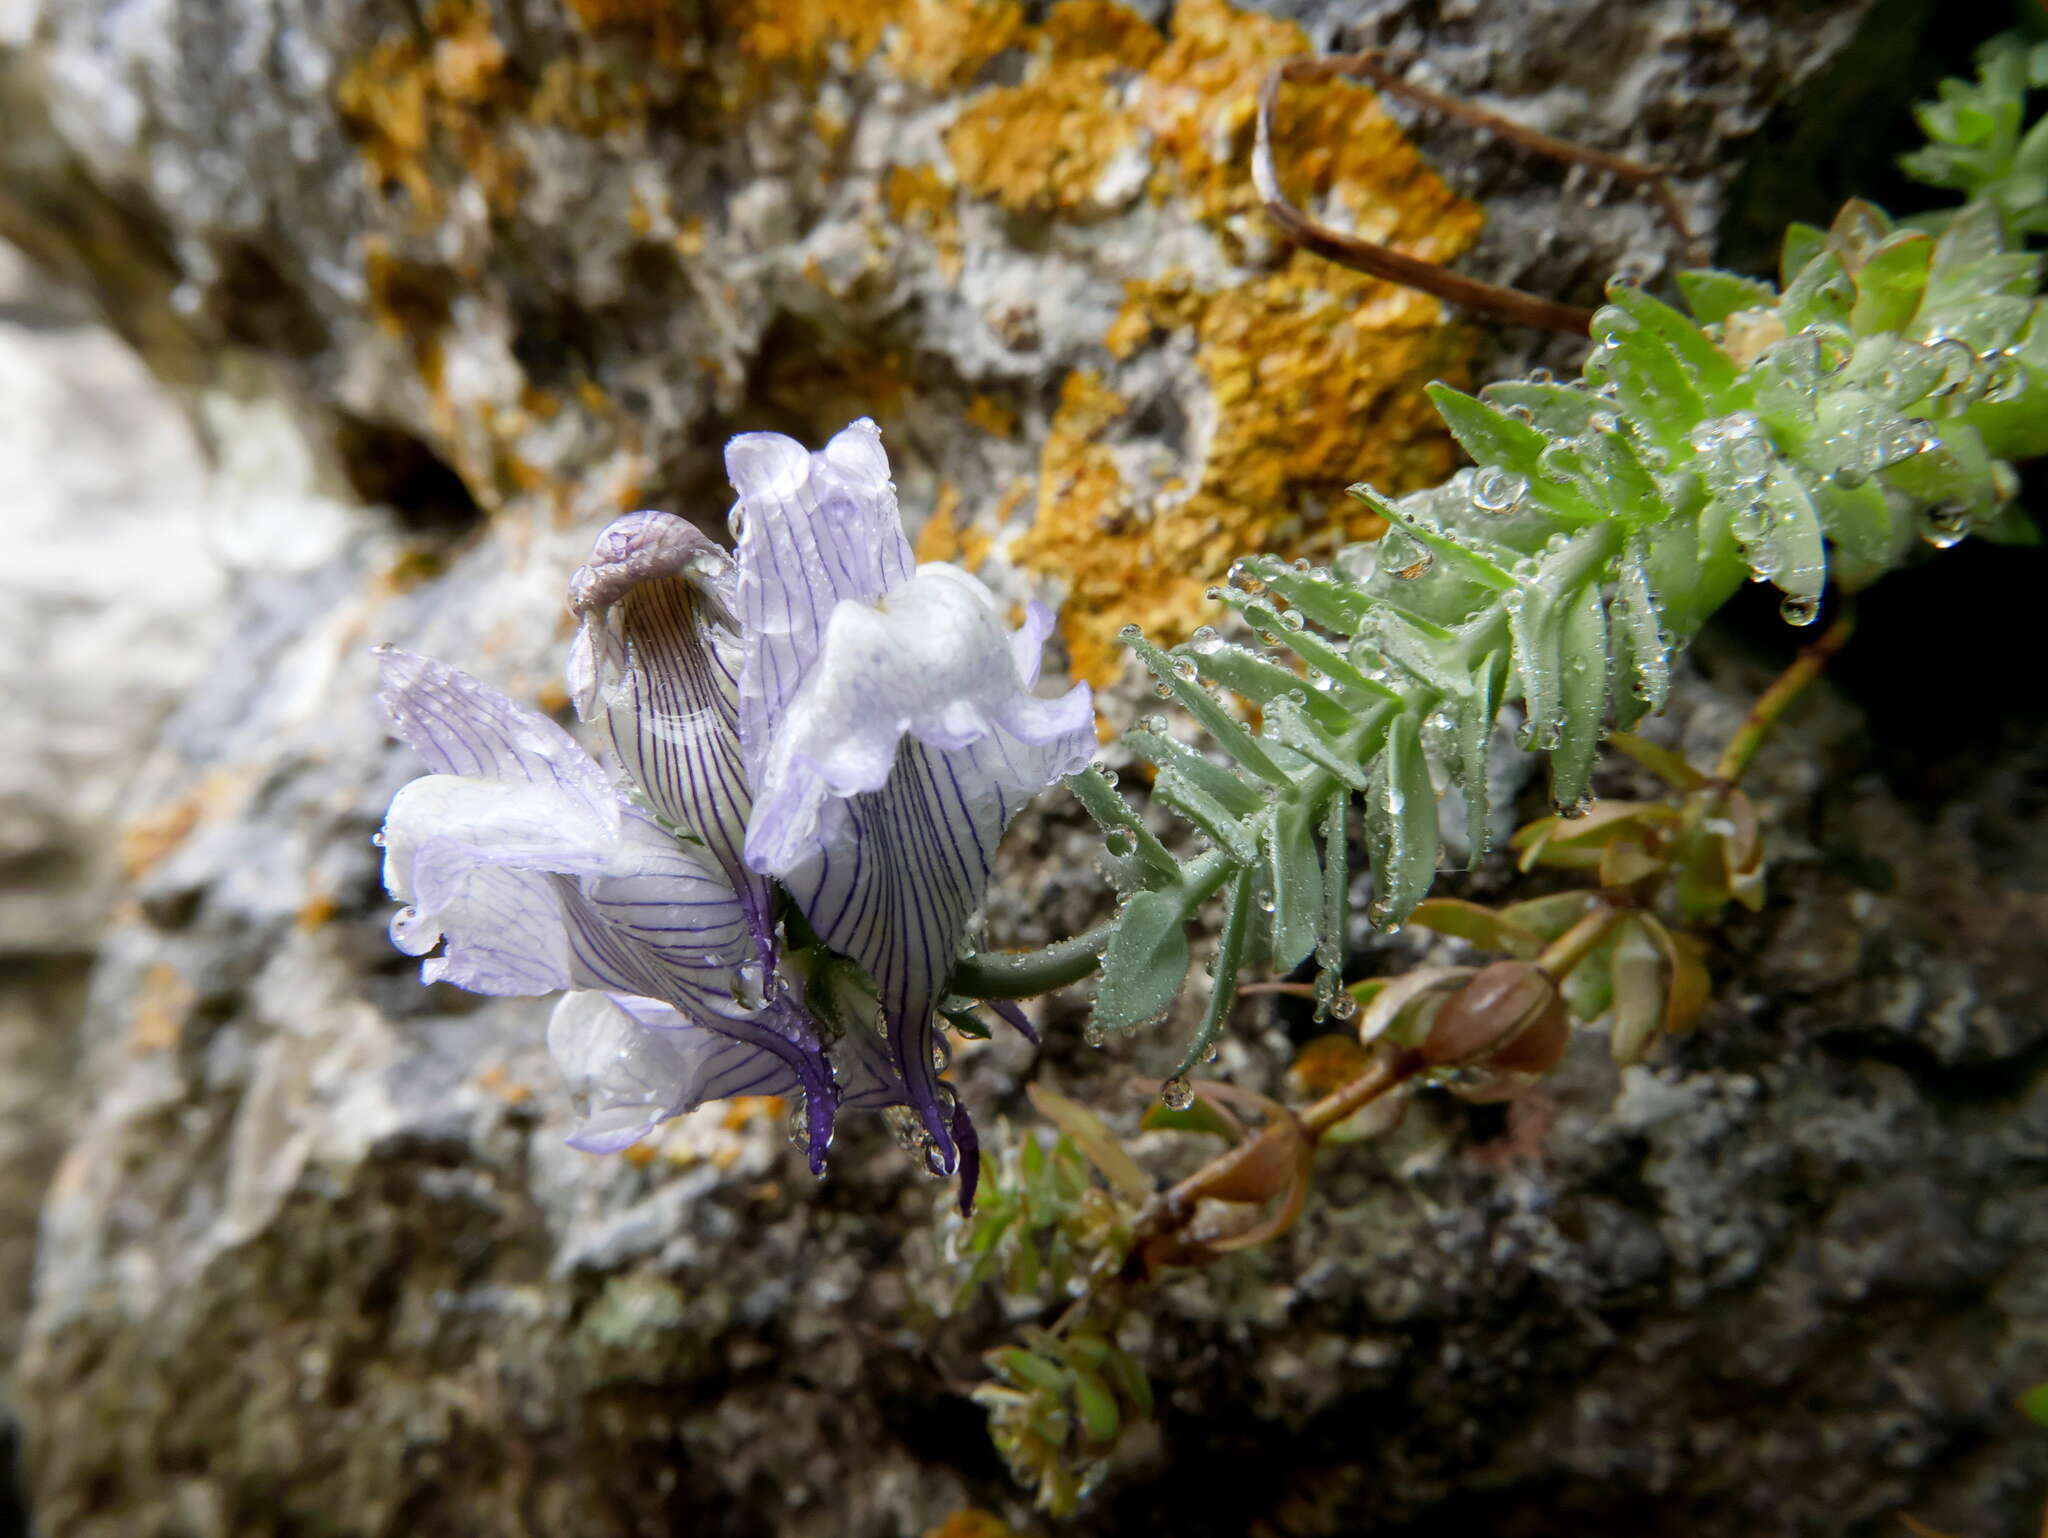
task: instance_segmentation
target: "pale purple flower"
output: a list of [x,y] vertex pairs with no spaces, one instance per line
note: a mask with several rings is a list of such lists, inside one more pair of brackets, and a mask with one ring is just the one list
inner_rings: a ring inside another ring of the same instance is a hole
[[[804,1093],[813,1169],[821,1168],[837,1106],[909,1106],[935,1169],[963,1171],[963,1200],[971,1195],[973,1128],[937,1077],[935,1015],[1004,826],[1027,797],[1085,764],[1095,736],[1086,686],[1049,701],[1032,693],[1051,614],[1035,603],[1013,635],[987,588],[952,566],[914,566],[876,427],[861,420],[814,454],[779,434],[745,434],[727,446],[738,548],[731,558],[679,518],[640,512],[610,525],[570,587],[580,626],[569,673],[578,712],[608,737],[616,783],[554,723],[438,663],[387,651],[385,700],[399,731],[435,772],[400,791],[385,827],[387,885],[404,902],[393,938],[414,955],[447,941],[422,972],[488,994],[569,990],[548,1032],[551,1051],[593,1107],[571,1141],[596,1150],[623,1146],[682,1109],[737,1093]],[[788,940],[784,902],[828,951],[856,963],[866,978]]]

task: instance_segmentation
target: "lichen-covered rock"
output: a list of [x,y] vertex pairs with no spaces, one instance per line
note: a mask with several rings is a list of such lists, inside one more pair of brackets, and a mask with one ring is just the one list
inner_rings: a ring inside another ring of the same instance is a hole
[[[396,640],[559,708],[564,580],[608,515],[650,503],[719,525],[721,438],[744,426],[822,437],[859,413],[880,420],[926,556],[966,559],[1003,592],[1064,598],[1074,667],[1108,681],[1115,624],[1191,625],[1202,587],[1250,546],[1314,553],[1366,528],[1340,496],[1359,477],[1400,491],[1452,463],[1416,387],[1499,350],[1425,301],[1288,253],[1261,220],[1244,175],[1252,90],[1277,56],[1369,39],[1425,50],[1434,77],[1548,130],[1674,165],[1704,227],[1740,136],[1843,41],[1863,7],[1696,4],[1119,6],[1104,0],[573,0],[568,4],[27,4],[0,8],[0,233],[89,289],[199,426],[215,464],[162,424],[77,450],[47,517],[120,502],[125,556],[163,541],[135,595],[110,559],[78,595],[82,695],[51,689],[25,641],[1,682],[30,724],[38,785],[77,775],[65,849],[123,852],[111,920],[94,888],[68,1147],[44,1200],[34,1305],[15,1383],[36,1515],[50,1533],[917,1533],[970,1503],[1026,1520],[964,1395],[991,1321],[937,1315],[931,1188],[881,1138],[851,1127],[815,1189],[766,1101],[700,1112],[635,1159],[578,1155],[539,1041],[545,1006],[424,988],[387,942],[370,832],[410,765],[370,709],[370,642]],[[1616,1077],[1590,1040],[1551,1094],[1494,1128],[1433,1108],[1386,1146],[1332,1154],[1311,1214],[1282,1245],[1163,1288],[1143,1352],[1163,1391],[1162,1435],[1115,1474],[1084,1520],[1099,1530],[1328,1533],[1474,1520],[1517,1530],[1874,1531],[1902,1504],[1935,1523],[2018,1522],[2042,1461],[2005,1402],[2030,1372],[2048,1378],[2036,1203],[2046,1112],[2024,1073],[2045,1032],[2023,875],[1963,818],[1930,840],[1896,799],[1818,767],[1853,726],[1840,712],[1767,760],[1779,898],[1728,934],[1716,1013],[1661,1063]],[[1331,218],[1526,286],[1584,300],[1601,273],[1664,261],[1670,240],[1638,204],[1581,208],[1503,153],[1334,88],[1291,92],[1281,126],[1292,185]],[[1070,813],[1053,798],[1019,823],[990,938],[1018,945],[1083,925],[1103,899]],[[1033,1070],[1099,1077],[1101,1061],[1056,1028],[1040,1063],[1015,1039],[964,1052],[967,1093],[994,1108]],[[1756,682],[1692,679],[1671,718],[1711,741]],[[1891,892],[1860,884],[1842,849],[1904,843]],[[1234,1072],[1277,1075],[1284,1021],[1231,1047]],[[210,564],[176,494],[205,486]],[[82,473],[126,455],[137,485]]]

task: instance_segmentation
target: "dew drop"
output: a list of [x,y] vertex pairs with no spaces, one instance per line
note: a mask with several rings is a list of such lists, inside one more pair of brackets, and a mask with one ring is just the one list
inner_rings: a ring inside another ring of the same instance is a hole
[[1802,627],[1812,624],[1818,617],[1821,605],[1817,595],[1789,594],[1782,599],[1780,606],[1781,618],[1788,624]]
[[1290,610],[1281,615],[1281,621],[1284,627],[1290,631],[1301,631],[1304,627],[1304,621],[1300,613],[1296,611]]
[[1411,563],[1393,570],[1392,575],[1399,580],[1415,580],[1428,572],[1434,561],[1434,555],[1425,548]]
[[1131,855],[1136,847],[1136,838],[1129,830],[1118,828],[1109,830],[1104,837],[1105,848],[1113,856],[1121,858]]
[[1141,632],[1139,626],[1134,623],[1127,623],[1118,630],[1119,637],[1127,642],[1137,639]]
[[1194,682],[1198,676],[1198,668],[1192,660],[1185,657],[1177,657],[1172,664],[1174,676],[1185,682]]
[[1107,1032],[1099,1025],[1092,1022],[1084,1028],[1083,1035],[1084,1042],[1088,1047],[1100,1049],[1107,1043]]
[[1487,513],[1504,516],[1513,513],[1522,502],[1527,486],[1526,477],[1493,467],[1485,467],[1476,473],[1471,484],[1471,495],[1474,505]]
[[1968,343],[1956,338],[1944,338],[1929,345],[1929,355],[1937,361],[1941,371],[1939,382],[1930,393],[1937,395],[1953,394],[1969,382],[1978,365],[1977,355]]
[[1172,696],[1173,691],[1170,685],[1164,681],[1157,681],[1153,686],[1153,693],[1158,697],[1164,699]]
[[1269,915],[1275,911],[1275,899],[1272,893],[1266,890],[1261,890],[1254,895],[1254,905],[1261,913]]
[[1921,529],[1922,538],[1930,545],[1939,549],[1951,548],[1968,534],[1971,522],[1971,510],[1962,503],[1944,503],[1928,509],[1922,516]]
[[1205,596],[1208,601],[1215,602],[1222,601],[1225,595],[1224,590],[1221,586],[1210,586],[1205,591]]
[[1194,1102],[1195,1094],[1192,1086],[1186,1076],[1176,1076],[1162,1084],[1160,1099],[1166,1109],[1177,1112],[1188,1110]]
[[1297,557],[1292,563],[1292,569],[1298,573],[1306,573],[1310,570],[1311,562],[1305,557]]
[[1582,799],[1572,803],[1554,803],[1554,810],[1559,817],[1568,820],[1577,820],[1587,816],[1590,806],[1590,801]]
[[378,832],[372,834],[370,841],[374,846],[381,848],[386,847],[387,843],[387,838],[383,831],[379,830]]
[[1340,992],[1331,1000],[1329,1013],[1335,1018],[1342,1021],[1351,1019],[1357,1012],[1357,1001],[1348,993]]
[[1223,647],[1224,643],[1222,637],[1214,627],[1204,625],[1196,629],[1189,640],[1192,648],[1204,656],[1213,655]]
[[809,1143],[809,1118],[807,1102],[800,1094],[791,1109],[786,1124],[786,1136],[791,1145],[800,1150],[807,1150]]
[[1141,724],[1144,729],[1156,735],[1164,733],[1168,723],[1163,716],[1154,714],[1143,718]]

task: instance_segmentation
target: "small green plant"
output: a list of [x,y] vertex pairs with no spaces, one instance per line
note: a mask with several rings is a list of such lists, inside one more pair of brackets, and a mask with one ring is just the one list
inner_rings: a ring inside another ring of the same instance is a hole
[[[1969,199],[1952,213],[1906,224],[1852,201],[1828,229],[1791,228],[1777,285],[1719,270],[1680,273],[1685,312],[1619,281],[1590,323],[1593,347],[1577,380],[1532,377],[1431,396],[1475,465],[1441,486],[1395,500],[1353,488],[1389,525],[1324,569],[1270,555],[1243,558],[1209,595],[1234,621],[1165,647],[1127,627],[1124,641],[1199,730],[1186,741],[1155,714],[1122,738],[1154,771],[1151,801],[1188,825],[1198,852],[1179,856],[1099,766],[1067,781],[1100,828],[1120,906],[1110,924],[1032,955],[969,957],[953,978],[960,994],[1018,998],[1101,972],[1088,1038],[1096,1044],[1161,1020],[1190,970],[1189,924],[1221,896],[1208,1007],[1141,1126],[1221,1139],[1222,1152],[1161,1190],[1094,1111],[1036,1086],[1031,1097],[1061,1136],[1007,1153],[980,1215],[956,1222],[959,1299],[997,1281],[1015,1299],[1052,1285],[1023,1344],[988,1355],[999,1382],[980,1390],[999,1449],[1050,1511],[1070,1512],[1149,1399],[1135,1365],[1113,1344],[1126,1309],[1162,1269],[1207,1264],[1284,1232],[1307,1200],[1316,1148],[1390,1126],[1402,1093],[1426,1083],[1478,1100],[1520,1094],[1558,1064],[1572,1028],[1605,1023],[1616,1060],[1629,1063],[1696,1018],[1711,997],[1702,925],[1732,902],[1761,903],[1760,824],[1739,784],[1765,735],[1851,634],[1847,598],[1883,574],[1967,536],[2032,543],[2011,462],[2048,451],[2048,338],[2037,259],[2017,243],[2048,228],[2048,125],[2023,131],[2024,91],[2048,78],[2048,52],[2002,38],[1985,49],[1977,82],[1949,82],[1920,116],[1933,142],[1907,168]],[[1832,585],[1843,613],[1763,695],[1707,773],[1628,731],[1667,700],[1673,658],[1746,580],[1775,585],[1788,624],[1814,624]],[[1285,975],[1313,955],[1315,982],[1250,985],[1305,994],[1351,1030],[1311,1045],[1327,1094],[1297,1110],[1232,1085],[1189,1080],[1231,1015],[1247,969]],[[1519,869],[1571,872],[1587,885],[1492,907],[1430,893],[1450,842],[1471,865],[1488,853],[1488,751],[1510,708],[1522,748],[1548,755],[1554,811],[1513,835]],[[1377,928],[1428,927],[1502,959],[1344,983],[1352,800],[1362,799]],[[1602,741],[1659,777],[1668,793],[1642,802],[1587,800]]]
[[[1341,1014],[1350,804],[1362,801],[1378,928],[1397,930],[1431,891],[1449,834],[1471,864],[1487,852],[1489,746],[1505,709],[1520,714],[1519,744],[1548,756],[1552,798],[1564,818],[1580,812],[1603,736],[1664,705],[1674,656],[1747,580],[1776,585],[1788,623],[1812,624],[1829,585],[1851,594],[1929,546],[2035,537],[2015,506],[2015,460],[2048,451],[2048,323],[2041,320],[2040,259],[2014,246],[2014,203],[2028,183],[1988,174],[1936,235],[1851,201],[1828,230],[1796,225],[1786,235],[1781,286],[1718,270],[1678,275],[1689,314],[1620,281],[1591,321],[1593,346],[1577,381],[1535,377],[1492,384],[1473,397],[1439,384],[1430,393],[1475,465],[1441,486],[1395,500],[1354,488],[1389,523],[1386,535],[1322,568],[1268,554],[1241,559],[1209,596],[1244,625],[1231,636],[1209,626],[1168,648],[1127,627],[1124,641],[1200,731],[1188,742],[1153,715],[1121,740],[1155,769],[1151,801],[1188,824],[1203,850],[1180,858],[1099,768],[1068,781],[1104,834],[1104,866],[1120,891],[1118,914],[1105,928],[1035,955],[971,958],[954,985],[982,997],[1036,993],[1100,967],[1092,1039],[1132,1032],[1162,1019],[1190,969],[1188,926],[1214,897],[1223,900],[1210,1004],[1169,1081],[1178,1083],[1212,1048],[1246,969],[1284,973],[1314,955],[1319,1003]],[[1977,93],[2012,93],[2008,44],[1992,48]],[[1439,823],[1439,791],[1463,809],[1449,830]]]

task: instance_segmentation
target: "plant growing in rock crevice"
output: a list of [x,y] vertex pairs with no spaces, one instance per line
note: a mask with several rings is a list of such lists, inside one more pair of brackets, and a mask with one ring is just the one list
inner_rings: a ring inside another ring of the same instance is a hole
[[[1121,893],[1117,917],[1098,931],[1032,955],[970,957],[954,977],[962,993],[1021,997],[1101,971],[1090,1030],[1106,1038],[1155,1023],[1182,987],[1191,960],[1186,927],[1219,894],[1223,907],[1210,1003],[1172,1078],[1201,1061],[1229,1016],[1236,977],[1249,968],[1284,973],[1314,955],[1321,1002],[1339,1004],[1349,870],[1343,828],[1353,796],[1362,800],[1378,927],[1397,929],[1431,890],[1448,836],[1475,862],[1488,848],[1487,751],[1506,708],[1520,711],[1519,745],[1546,755],[1560,816],[1580,811],[1602,737],[1664,704],[1673,657],[1746,580],[1776,585],[1789,624],[1813,623],[1830,580],[1846,595],[1905,563],[1922,545],[2033,537],[2015,506],[2015,461],[2048,450],[2048,322],[2041,319],[2039,259],[2016,247],[2006,207],[2029,183],[1993,181],[1931,232],[1851,201],[1828,230],[1795,225],[1785,240],[1781,287],[1723,271],[1680,273],[1689,315],[1621,281],[1591,320],[1593,347],[1576,382],[1540,376],[1491,384],[1474,397],[1439,385],[1430,393],[1475,465],[1441,486],[1396,499],[1354,488],[1390,525],[1381,541],[1347,550],[1328,568],[1266,554],[1242,558],[1209,594],[1258,638],[1249,646],[1208,628],[1169,648],[1127,628],[1125,642],[1201,731],[1198,747],[1150,716],[1122,742],[1155,769],[1151,800],[1189,825],[1206,849],[1180,859],[1099,769],[1068,782],[1104,831],[1104,866]],[[1986,89],[2006,83],[2016,42],[1987,50]],[[1440,824],[1439,797],[1463,808],[1450,829]]]

